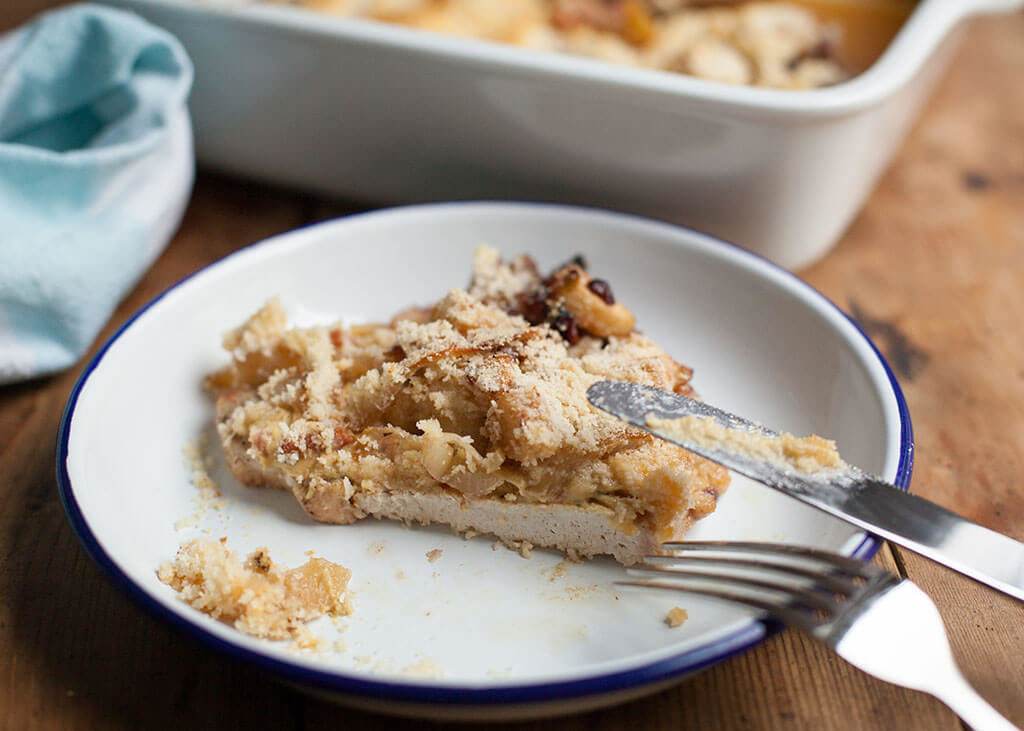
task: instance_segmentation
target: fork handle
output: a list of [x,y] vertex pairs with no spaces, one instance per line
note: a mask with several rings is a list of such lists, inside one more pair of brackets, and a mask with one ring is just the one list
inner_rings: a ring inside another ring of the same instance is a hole
[[929,692],[945,704],[975,731],[1019,731],[1021,730],[993,708],[966,680],[957,670],[946,677],[940,687],[930,689]]

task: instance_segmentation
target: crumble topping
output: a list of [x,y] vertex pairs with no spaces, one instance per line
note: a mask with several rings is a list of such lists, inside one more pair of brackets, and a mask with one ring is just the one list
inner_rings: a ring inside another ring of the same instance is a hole
[[646,422],[648,426],[680,441],[685,441],[711,449],[720,449],[771,462],[782,469],[791,469],[806,473],[813,473],[825,470],[845,470],[849,467],[841,458],[834,441],[815,435],[802,438],[786,433],[774,436],[726,428],[710,417],[689,416],[675,419],[666,419],[648,415]]
[[220,542],[204,539],[194,539],[181,546],[173,562],[166,562],[158,569],[158,578],[178,592],[181,599],[195,608],[252,636],[276,640],[292,638],[302,647],[313,648],[318,642],[304,625],[326,614],[333,617],[349,614],[351,610],[346,590],[350,577],[348,569],[324,559],[314,558],[294,569],[280,569],[272,561],[266,548],[259,548],[248,556],[244,563]]
[[[208,377],[208,386],[217,396],[218,430],[233,472],[243,483],[289,488],[313,519],[345,524],[367,516],[366,500],[372,497],[451,495],[466,500],[519,504],[585,506],[628,535],[642,529],[660,540],[676,537],[694,520],[710,513],[729,480],[726,470],[592,408],[584,395],[588,386],[602,379],[629,380],[689,395],[692,372],[635,329],[633,314],[617,301],[608,282],[590,277],[583,259],[574,258],[545,278],[525,255],[505,261],[491,248],[477,251],[469,287],[450,291],[432,307],[405,310],[389,323],[288,329],[281,305],[274,299],[223,340],[232,364]],[[515,544],[526,556],[537,539]]]

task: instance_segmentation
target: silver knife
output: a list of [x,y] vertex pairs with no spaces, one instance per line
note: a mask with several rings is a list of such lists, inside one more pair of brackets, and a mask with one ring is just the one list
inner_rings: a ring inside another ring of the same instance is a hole
[[1024,601],[1024,544],[973,522],[920,497],[904,492],[892,485],[855,467],[818,473],[804,472],[751,455],[718,446],[707,446],[710,442],[697,443],[649,426],[648,415],[661,419],[675,419],[690,416],[709,418],[726,428],[773,437],[779,434],[755,423],[691,398],[632,383],[605,381],[591,385],[586,394],[593,405],[629,423],[892,542],[924,556],[1016,598]]

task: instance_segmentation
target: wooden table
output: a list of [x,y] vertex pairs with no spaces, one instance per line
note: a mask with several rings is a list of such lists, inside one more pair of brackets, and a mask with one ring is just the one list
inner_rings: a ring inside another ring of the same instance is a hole
[[[836,249],[801,276],[858,319],[898,372],[913,418],[917,449],[912,490],[1000,531],[1024,539],[1024,238],[1024,14],[976,21],[949,75],[872,197]],[[340,708],[305,696],[190,642],[128,601],[87,557],[70,528],[57,497],[54,473],[56,428],[80,365],[56,377],[0,389],[0,718],[3,729],[226,728],[263,729],[341,727],[352,729],[418,725]],[[533,729],[822,728],[961,729],[960,721],[935,700],[870,679],[794,632],[786,632],[661,694],[604,711],[522,726]],[[350,206],[201,172],[184,224],[164,254],[115,313],[100,342],[147,300],[188,273],[246,244],[306,223],[352,211]],[[1024,724],[1024,606],[901,550],[884,549],[879,560],[914,580],[935,599],[945,619],[957,657],[971,682],[1016,724]],[[20,21],[47,0],[5,0],[0,11],[0,30]]]

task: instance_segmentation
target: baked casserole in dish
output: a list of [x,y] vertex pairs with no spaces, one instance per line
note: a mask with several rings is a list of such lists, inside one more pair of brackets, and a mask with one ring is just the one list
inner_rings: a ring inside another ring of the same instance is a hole
[[[589,3],[537,2],[537,6],[582,7],[558,21],[568,33],[633,54],[635,63],[609,63],[580,48],[529,49],[455,33],[424,32],[416,27],[326,10],[350,0],[302,0],[309,8],[288,3],[193,0],[115,0],[171,31],[182,41],[197,66],[191,103],[199,161],[210,167],[374,205],[468,198],[555,200],[628,211],[679,223],[736,243],[792,269],[806,265],[829,249],[860,207],[949,60],[963,20],[975,13],[1019,8],[1021,0],[922,0],[886,31],[851,21],[847,7],[908,9],[902,0],[820,0],[796,4],[812,10],[826,40],[784,61],[782,82],[769,85],[751,53],[732,54],[735,32],[688,49],[659,68],[643,44],[666,32],[675,15],[654,13],[655,4],[600,0],[612,19],[580,20]],[[693,76],[705,64],[737,84]],[[687,13],[751,12],[737,7],[700,7]],[[413,7],[420,0],[391,0],[391,5]],[[362,0],[371,11],[380,0]]]

